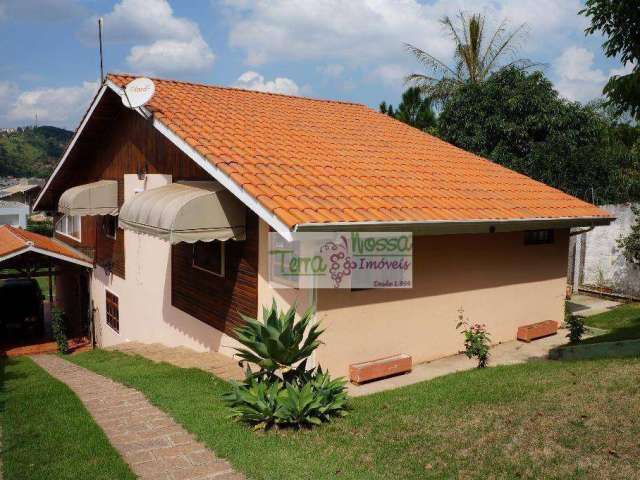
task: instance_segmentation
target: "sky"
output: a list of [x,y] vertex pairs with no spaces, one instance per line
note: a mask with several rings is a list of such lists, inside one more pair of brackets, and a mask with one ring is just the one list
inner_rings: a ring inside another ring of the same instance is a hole
[[421,67],[405,50],[403,44],[411,43],[450,63],[452,58],[452,42],[438,20],[461,11],[484,13],[493,26],[505,19],[511,29],[525,23],[527,35],[519,43],[519,56],[538,62],[561,95],[571,100],[585,102],[599,97],[609,75],[629,71],[631,66],[603,57],[600,36],[584,36],[588,20],[577,13],[582,7],[582,0],[145,0],[0,0],[0,44],[5,46],[0,64],[0,128],[33,125],[37,113],[38,123],[74,129],[97,90],[100,79],[97,34],[97,17],[104,17],[104,61],[106,70],[313,97],[354,101],[376,108],[382,100],[397,104],[405,86],[404,77],[411,72],[422,72]]

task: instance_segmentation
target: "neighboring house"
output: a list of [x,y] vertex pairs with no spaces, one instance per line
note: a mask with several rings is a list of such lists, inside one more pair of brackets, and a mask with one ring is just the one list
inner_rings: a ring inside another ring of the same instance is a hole
[[617,219],[608,226],[602,226],[576,236],[570,250],[570,281],[573,285],[574,291],[579,289],[609,293],[631,298],[640,298],[640,268],[627,262],[617,244],[618,239],[630,233],[635,217],[629,204],[611,204],[600,207]]
[[25,204],[13,201],[7,201],[0,198],[0,225],[9,225],[19,227],[25,229],[27,225],[27,218],[29,214],[29,206]]
[[0,199],[8,201],[19,202],[28,206],[30,212],[34,202],[38,196],[42,189],[42,185],[38,182],[33,182],[27,179],[22,179],[19,183],[12,185],[0,190]]
[[[155,95],[146,106],[132,111],[122,105],[122,89],[134,77],[109,74],[36,203],[36,209],[65,212],[56,225],[56,237],[92,256],[96,265],[90,285],[98,343],[105,346],[128,341],[155,342],[233,354],[233,328],[242,322],[241,314],[254,317],[274,298],[283,306],[295,303],[299,312],[313,304],[325,332],[314,360],[337,374],[346,374],[349,364],[399,353],[409,353],[417,363],[459,352],[463,340],[456,328],[460,309],[471,322],[485,323],[495,343],[515,339],[517,326],[550,319],[563,320],[570,227],[608,224],[613,217],[601,209],[460,149],[359,104],[309,99],[166,80],[155,80]],[[413,231],[413,289],[317,290],[274,289],[268,281],[267,235],[273,230],[288,240],[294,231]]]

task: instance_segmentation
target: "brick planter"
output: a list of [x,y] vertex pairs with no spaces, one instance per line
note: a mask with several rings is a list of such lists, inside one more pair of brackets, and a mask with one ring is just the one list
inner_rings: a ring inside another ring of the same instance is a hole
[[350,365],[350,378],[351,382],[358,384],[399,374],[411,371],[412,367],[412,356],[405,354],[398,354],[392,356]]
[[559,326],[558,322],[551,320],[544,321],[519,327],[517,333],[517,339],[528,343],[534,340],[556,334]]

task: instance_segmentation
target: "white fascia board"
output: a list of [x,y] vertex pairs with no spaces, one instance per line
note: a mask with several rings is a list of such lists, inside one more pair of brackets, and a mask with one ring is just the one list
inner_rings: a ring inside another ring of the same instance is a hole
[[6,261],[7,260],[25,253],[29,251],[31,247],[26,247],[14,252],[12,252],[4,256],[0,257],[0,262]]
[[[286,225],[245,190],[227,175],[210,162],[196,150],[159,120],[155,118],[153,120],[153,126],[199,166],[208,173],[234,195],[249,208],[273,228],[284,238],[288,241],[293,241],[292,233]],[[108,79],[106,83],[117,95],[122,95],[123,90]],[[143,107],[134,110],[145,118],[151,117],[151,112]]]
[[92,115],[95,109],[99,103],[107,87],[106,85],[103,85],[94,99],[76,132],[66,149],[60,161],[55,168],[53,172],[49,177],[45,185],[34,203],[33,210],[37,210],[37,206],[53,180],[63,165],[76,143],[78,139]]
[[48,250],[40,249],[35,247],[31,247],[26,250],[22,252],[30,251],[50,257],[72,263],[89,268],[93,269],[93,264],[82,260],[60,254],[55,253]]

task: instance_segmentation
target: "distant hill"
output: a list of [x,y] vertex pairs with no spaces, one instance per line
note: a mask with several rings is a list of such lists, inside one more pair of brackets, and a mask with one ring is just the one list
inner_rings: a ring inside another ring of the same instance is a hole
[[73,132],[63,129],[50,126],[28,127],[0,131],[0,176],[31,177],[45,178],[50,174],[72,136]]

